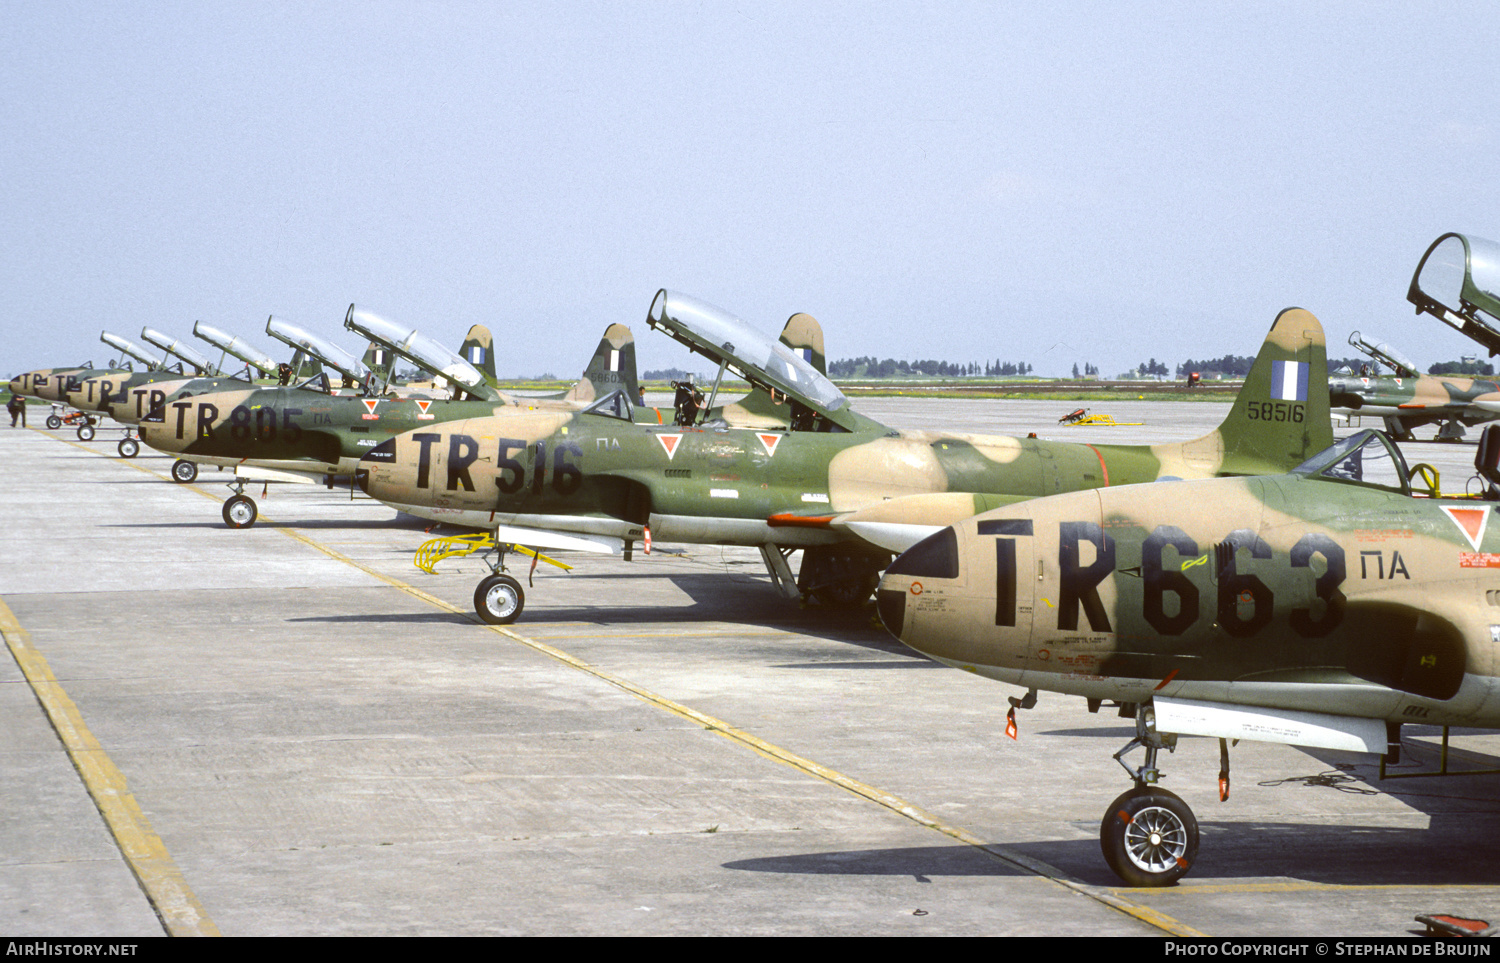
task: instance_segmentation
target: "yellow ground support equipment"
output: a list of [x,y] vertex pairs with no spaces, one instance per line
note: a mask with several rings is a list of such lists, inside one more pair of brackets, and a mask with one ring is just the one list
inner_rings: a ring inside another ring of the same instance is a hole
[[1077,426],[1139,426],[1145,423],[1127,423],[1117,422],[1108,414],[1087,414],[1075,420],[1067,422],[1067,424]]
[[489,534],[471,534],[467,535],[448,536],[431,539],[421,545],[414,555],[414,565],[432,575],[438,562],[451,557],[463,557],[479,552],[488,552],[497,548],[507,551],[515,551],[539,561],[543,561],[567,571],[573,567],[525,547],[513,544],[498,545],[494,536]]

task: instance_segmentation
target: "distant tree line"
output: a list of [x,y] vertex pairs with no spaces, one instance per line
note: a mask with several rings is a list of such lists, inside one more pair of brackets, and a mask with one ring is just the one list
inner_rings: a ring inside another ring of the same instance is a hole
[[1495,373],[1492,364],[1486,361],[1471,360],[1437,362],[1428,369],[1428,374],[1439,375],[1491,376]]
[[1034,368],[1025,362],[1008,362],[997,359],[992,363],[981,364],[977,362],[961,363],[932,360],[911,361],[891,359],[881,360],[871,356],[849,359],[841,359],[828,364],[829,377],[848,378],[852,377],[883,378],[914,375],[963,377],[970,376],[1013,376],[1030,374]]
[[1179,377],[1185,377],[1192,372],[1206,373],[1213,372],[1228,376],[1241,377],[1247,376],[1255,359],[1251,357],[1230,355],[1215,359],[1197,360],[1190,359],[1177,366],[1176,372]]

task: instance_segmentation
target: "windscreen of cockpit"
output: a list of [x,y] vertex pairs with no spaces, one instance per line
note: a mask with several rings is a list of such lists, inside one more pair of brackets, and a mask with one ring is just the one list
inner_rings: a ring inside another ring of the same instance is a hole
[[322,362],[338,371],[344,376],[361,383],[369,372],[360,360],[336,345],[272,315],[266,325],[266,333],[295,348],[299,348],[318,358]]
[[1409,472],[1403,456],[1382,433],[1372,430],[1365,430],[1350,436],[1314,456],[1292,470],[1294,474],[1352,483],[1409,494]]
[[484,378],[476,368],[461,356],[429,337],[414,329],[388,321],[370,312],[351,307],[345,323],[346,327],[382,344],[433,374],[437,374],[466,387],[472,388],[484,384]]
[[633,420],[633,405],[626,391],[622,389],[616,389],[598,400],[585,409],[585,413],[618,419],[628,422]]
[[766,336],[730,313],[692,297],[663,290],[653,303],[650,316],[652,322],[682,333],[710,351],[728,356],[729,364],[754,381],[758,372],[763,380],[780,389],[804,397],[827,411],[836,411],[845,406],[847,400],[840,390],[789,347]]

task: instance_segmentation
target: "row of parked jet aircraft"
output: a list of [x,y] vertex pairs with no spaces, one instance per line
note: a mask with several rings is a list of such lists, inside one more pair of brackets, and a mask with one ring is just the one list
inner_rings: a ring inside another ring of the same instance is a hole
[[[236,482],[223,514],[233,528],[255,522],[247,481],[341,477],[398,511],[491,534],[490,573],[475,589],[475,609],[485,622],[510,623],[523,611],[524,588],[503,569],[507,550],[625,553],[649,539],[758,547],[775,586],[788,596],[862,605],[874,591],[880,616],[892,634],[938,661],[1027,689],[1010,713],[1033,706],[1038,689],[1083,696],[1092,712],[1108,703],[1136,721],[1137,737],[1116,755],[1134,785],[1107,808],[1100,839],[1109,866],[1131,885],[1168,885],[1191,869],[1198,849],[1197,821],[1182,799],[1159,786],[1158,752],[1186,734],[1221,740],[1220,794],[1228,798],[1230,742],[1248,739],[1394,755],[1403,724],[1500,726],[1500,530],[1487,527],[1500,498],[1500,427],[1487,430],[1479,448],[1480,492],[1445,496],[1384,434],[1363,430],[1333,445],[1323,329],[1310,312],[1292,307],[1277,316],[1230,412],[1218,429],[1189,443],[1136,446],[1067,443],[936,430],[896,431],[861,414],[825,375],[821,329],[809,315],[793,315],[777,341],[710,304],[663,289],[651,302],[646,322],[718,365],[706,398],[683,386],[673,410],[644,407],[636,390],[633,335],[624,325],[610,325],[577,385],[554,398],[514,398],[495,388],[488,331],[473,328],[459,353],[351,305],[344,326],[435,375],[425,394],[393,387],[362,363],[273,318],[266,329],[335,370],[355,389],[340,395],[325,374],[278,386],[160,371],[54,369],[19,375],[11,389],[138,423],[141,441],[183,460],[235,468]],[[1462,296],[1418,305],[1459,328],[1500,320],[1500,305],[1479,284],[1500,246],[1447,234],[1427,254],[1458,238]],[[751,384],[749,395],[725,404],[717,397],[729,371]],[[220,346],[264,371],[268,362],[226,339]],[[1132,767],[1122,757],[1139,747],[1146,759]]]

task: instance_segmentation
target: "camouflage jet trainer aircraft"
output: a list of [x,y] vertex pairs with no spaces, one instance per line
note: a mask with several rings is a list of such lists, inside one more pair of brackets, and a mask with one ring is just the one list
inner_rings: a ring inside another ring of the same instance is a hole
[[[497,411],[493,416],[421,428],[382,442],[365,454],[357,482],[369,494],[409,514],[495,532],[498,544],[630,553],[634,542],[648,538],[757,547],[781,592],[856,603],[868,598],[890,554],[955,521],[1004,504],[1040,495],[1169,477],[1195,478],[1285,471],[1331,442],[1322,329],[1309,312],[1293,308],[1277,318],[1228,418],[1217,431],[1189,443],[1146,446],[1087,445],[985,435],[895,431],[853,411],[842,393],[800,356],[705,302],[661,290],[651,305],[647,322],[742,377],[790,414],[782,428],[740,428],[715,420],[684,425],[636,424],[629,398],[611,394],[580,412]],[[519,582],[501,572],[503,553],[475,594],[476,610],[489,622],[513,622],[525,602]],[[805,552],[795,586],[786,558],[798,548]]]
[[[94,438],[95,414],[107,415],[124,425],[134,425],[154,404],[193,385],[200,391],[245,381],[219,374],[208,360],[174,340],[149,328],[142,329],[145,339],[184,360],[169,366],[130,341],[107,331],[101,332],[101,341],[145,363],[145,371],[134,371],[128,361],[107,369],[47,370],[29,372],[12,379],[11,388],[15,392],[67,404],[91,416],[77,429],[80,440],[87,441]],[[139,452],[139,441],[127,430],[117,447],[122,457],[133,457]],[[60,421],[55,415],[47,420],[49,429],[59,427]],[[184,363],[199,373],[184,375]],[[215,372],[205,378],[204,371]]]
[[1437,440],[1457,441],[1465,435],[1465,427],[1500,419],[1500,384],[1493,380],[1420,374],[1412,363],[1385,342],[1368,342],[1356,331],[1350,336],[1349,343],[1370,355],[1378,365],[1389,367],[1393,373],[1329,378],[1330,403],[1335,413],[1354,416],[1371,415],[1382,417],[1387,433],[1400,440],[1413,440],[1412,428],[1440,422]]
[[[291,389],[242,390],[225,395],[198,394],[187,404],[172,398],[143,429],[143,438],[160,450],[185,456],[173,464],[174,477],[187,482],[197,475],[194,460],[235,468],[236,478],[222,512],[227,525],[238,528],[252,526],[259,511],[244,489],[247,480],[307,483],[320,476],[331,487],[334,478],[349,476],[368,447],[379,439],[420,425],[505,410],[574,410],[601,397],[638,397],[634,340],[628,326],[610,324],[580,380],[567,391],[540,397],[510,396],[497,390],[490,331],[482,325],[473,326],[457,354],[426,337],[351,305],[345,326],[435,375],[427,386],[389,386],[400,398],[380,397],[382,385],[362,375],[352,358],[341,359],[334,348],[272,317],[266,332],[314,355],[370,391],[364,399],[330,399],[327,379]],[[714,413],[746,427],[786,427],[788,406],[751,398],[716,409]],[[822,332],[814,318],[800,313],[790,319],[780,340],[820,370],[824,364]],[[642,420],[661,425],[666,419],[658,408],[635,408]],[[437,389],[437,400],[420,393]]]
[[[1167,885],[1191,869],[1198,845],[1197,821],[1180,797],[1157,786],[1159,750],[1174,750],[1178,734],[1221,739],[1220,799],[1228,798],[1228,740],[1244,739],[1390,755],[1399,750],[1401,724],[1500,727],[1500,527],[1488,528],[1500,495],[1500,425],[1485,429],[1476,466],[1489,483],[1482,497],[1440,496],[1427,465],[1409,470],[1399,450],[1379,431],[1357,432],[1284,475],[1136,485],[1038,499],[978,515],[931,536],[893,562],[881,582],[876,604],[886,627],[907,644],[945,664],[1028,689],[1011,709],[1032,707],[1037,689],[1082,696],[1094,712],[1107,700],[1136,719],[1136,738],[1115,755],[1135,785],[1108,806],[1101,824],[1101,845],[1108,865],[1131,885]],[[1121,757],[1144,746],[1144,765],[1132,767]]]
[[[486,374],[446,348],[407,333],[397,340],[400,352],[457,387],[459,398],[393,397],[387,395],[339,396],[332,394],[327,378],[293,387],[253,387],[199,394],[158,405],[141,423],[141,439],[154,448],[191,460],[234,468],[233,495],[223,504],[222,517],[231,528],[250,527],[259,515],[255,501],[243,492],[247,481],[310,483],[320,478],[331,487],[335,478],[352,476],[363,454],[391,436],[414,428],[510,410],[576,410],[577,403],[565,399],[511,399],[493,387],[493,362]],[[610,325],[573,393],[593,395],[595,383],[622,383],[635,392],[633,337],[624,325]],[[476,357],[475,347],[490,345],[491,333],[482,325],[472,326],[463,346],[464,355]],[[360,315],[367,330],[395,330],[395,326],[351,306],[350,316]]]

